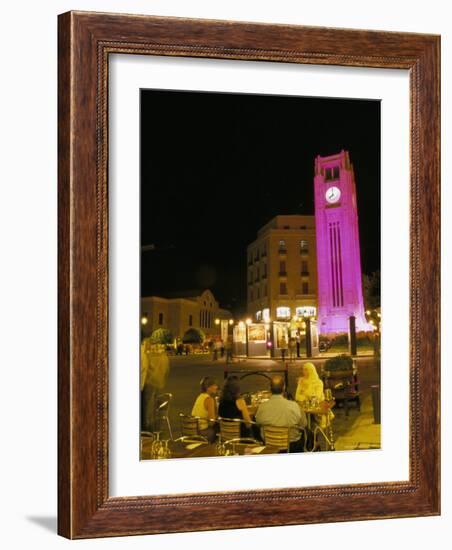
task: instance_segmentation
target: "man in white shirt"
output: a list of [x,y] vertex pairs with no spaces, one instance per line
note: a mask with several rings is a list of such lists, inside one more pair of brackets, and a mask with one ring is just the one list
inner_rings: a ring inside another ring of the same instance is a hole
[[259,425],[264,426],[268,425],[278,427],[289,427],[290,452],[302,452],[304,443],[301,430],[307,425],[306,416],[297,403],[286,399],[283,395],[285,388],[284,378],[280,375],[274,375],[271,379],[271,391],[272,395],[268,401],[261,404],[258,409],[256,415],[256,421]]

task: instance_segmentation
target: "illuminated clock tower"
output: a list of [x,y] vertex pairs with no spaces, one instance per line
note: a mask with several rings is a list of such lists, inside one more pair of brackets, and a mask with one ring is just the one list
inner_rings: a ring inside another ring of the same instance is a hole
[[349,332],[349,316],[356,316],[356,331],[369,331],[373,328],[366,320],[364,311],[356,194],[356,190],[353,165],[350,163],[349,152],[342,151],[338,154],[326,157],[316,156],[314,184],[318,287],[318,327],[321,334]]

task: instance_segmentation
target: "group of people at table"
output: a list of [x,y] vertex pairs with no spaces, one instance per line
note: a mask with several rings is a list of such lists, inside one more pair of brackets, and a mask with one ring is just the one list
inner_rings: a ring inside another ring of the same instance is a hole
[[304,430],[307,425],[307,417],[300,403],[310,401],[314,399],[320,402],[325,400],[323,382],[319,377],[315,366],[311,363],[306,363],[303,367],[302,376],[298,379],[295,401],[284,398],[285,389],[285,381],[282,375],[272,375],[270,382],[270,398],[259,404],[252,420],[252,413],[240,391],[239,377],[231,375],[226,379],[218,403],[217,398],[219,387],[214,378],[206,377],[201,380],[201,390],[194,403],[191,415],[199,418],[199,433],[207,438],[211,443],[215,440],[219,425],[214,421],[220,418],[241,420],[241,437],[252,437],[264,442],[263,431],[263,426],[272,426],[289,428],[290,452],[302,452],[304,448]]

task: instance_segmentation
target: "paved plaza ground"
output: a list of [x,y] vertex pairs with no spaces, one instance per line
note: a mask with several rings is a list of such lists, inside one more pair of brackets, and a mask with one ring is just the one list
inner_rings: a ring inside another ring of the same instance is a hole
[[[356,408],[351,407],[347,418],[343,409],[335,409],[334,430],[337,450],[344,450],[378,448],[380,444],[380,425],[374,423],[371,392],[371,385],[380,384],[380,371],[372,356],[367,357],[358,357],[356,361],[359,371],[360,387],[362,404],[360,413]],[[199,382],[205,376],[210,376],[216,379],[221,388],[224,377],[224,370],[226,366],[224,359],[213,361],[211,355],[190,355],[179,357],[170,357],[170,371],[165,391],[172,393],[173,397],[170,410],[170,420],[175,436],[179,436],[179,413],[191,414],[191,410],[195,399],[199,392]],[[240,360],[236,359],[227,366],[229,371],[237,370],[247,372],[258,370],[275,371],[284,369],[284,365],[281,360],[257,359]],[[260,376],[250,376],[241,381],[241,392],[247,392],[268,389],[268,380]],[[304,358],[288,363],[289,385],[289,391],[295,395],[297,379],[301,374],[302,364],[308,361]],[[315,358],[309,360],[319,368],[326,358]]]

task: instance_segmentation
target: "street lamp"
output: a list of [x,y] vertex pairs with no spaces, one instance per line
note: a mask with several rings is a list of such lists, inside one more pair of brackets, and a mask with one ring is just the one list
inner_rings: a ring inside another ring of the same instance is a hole
[[146,325],[148,322],[148,318],[145,316],[144,315],[141,319],[141,323],[142,325]]

